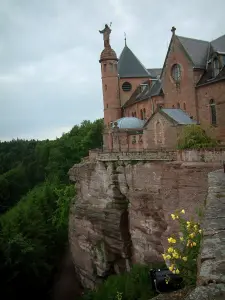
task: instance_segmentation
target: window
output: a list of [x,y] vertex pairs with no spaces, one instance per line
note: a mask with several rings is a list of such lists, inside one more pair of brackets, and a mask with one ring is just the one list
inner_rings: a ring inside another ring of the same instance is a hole
[[183,109],[186,110],[186,103],[183,103]]
[[106,104],[106,108],[108,108],[108,104]]
[[131,91],[132,87],[132,85],[128,82],[124,82],[122,86],[122,88],[124,92],[128,92]]
[[178,64],[174,64],[172,67],[171,73],[172,77],[173,78],[175,82],[179,82],[181,78],[181,66]]
[[174,104],[173,106],[172,104],[172,108],[175,108]]
[[213,76],[216,77],[219,73],[220,69],[219,65],[219,61],[218,58],[215,58],[213,61]]
[[146,111],[144,107],[143,112],[143,118],[145,121],[146,117]]
[[210,108],[211,122],[212,125],[216,125],[217,123],[216,109],[216,105],[213,99],[211,99],[209,104]]
[[107,91],[107,85],[103,86],[105,87],[105,91]]
[[133,117],[136,117],[136,112],[134,112],[133,115]]
[[177,103],[177,108],[180,109],[180,103]]
[[104,72],[106,72],[106,64],[104,64],[103,67]]
[[143,120],[143,113],[142,109],[140,110],[141,120]]

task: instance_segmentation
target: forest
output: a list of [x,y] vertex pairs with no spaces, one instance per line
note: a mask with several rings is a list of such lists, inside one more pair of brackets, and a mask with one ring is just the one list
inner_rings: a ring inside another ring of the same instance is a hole
[[51,284],[59,262],[67,246],[68,240],[68,219],[70,203],[75,197],[75,186],[69,183],[68,170],[88,154],[89,149],[102,147],[102,138],[103,120],[99,119],[93,122],[84,121],[79,125],[74,126],[69,133],[64,134],[55,140],[45,140],[41,141],[31,140],[13,140],[9,142],[0,142],[0,276],[1,296],[11,299],[27,298],[38,299],[50,299]]

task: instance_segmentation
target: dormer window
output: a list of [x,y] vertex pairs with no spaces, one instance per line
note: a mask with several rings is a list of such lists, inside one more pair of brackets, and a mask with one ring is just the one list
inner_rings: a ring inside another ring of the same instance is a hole
[[216,77],[219,73],[220,71],[219,60],[216,56],[216,58],[214,58],[213,63],[213,76]]
[[142,84],[140,85],[141,89],[141,93],[142,92],[148,87],[148,84]]

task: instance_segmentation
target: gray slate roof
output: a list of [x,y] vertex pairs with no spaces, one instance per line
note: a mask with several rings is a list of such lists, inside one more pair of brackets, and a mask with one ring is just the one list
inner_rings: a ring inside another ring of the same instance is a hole
[[151,77],[147,70],[138,59],[130,49],[125,45],[125,46],[120,56],[118,64],[118,71],[120,78],[130,78],[134,77],[145,78],[151,78]]
[[211,44],[214,50],[214,51],[223,52],[225,53],[225,35],[222,36],[212,41]]
[[162,94],[163,94],[162,86],[162,82],[159,78],[152,86],[149,86],[149,82],[147,81],[144,83],[147,84],[143,89],[141,92],[139,87],[137,87],[137,88],[130,98],[124,105],[124,107],[127,107],[134,104],[135,103],[151,98],[152,96],[156,96]]
[[195,67],[201,68],[205,68],[210,44],[208,41],[206,41],[195,39],[178,36],[177,36],[182,45],[192,61]]
[[183,125],[196,124],[196,121],[192,120],[187,113],[180,109],[161,109],[161,111],[167,115],[172,119],[178,123],[178,124]]
[[147,69],[149,73],[152,77],[153,79],[155,77],[156,78],[161,75],[162,69],[163,68],[150,68],[152,69]]

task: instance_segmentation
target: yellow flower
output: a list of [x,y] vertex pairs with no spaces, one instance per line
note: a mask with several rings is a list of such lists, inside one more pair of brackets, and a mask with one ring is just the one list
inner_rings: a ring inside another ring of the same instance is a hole
[[185,239],[182,237],[180,237],[180,241],[183,241]]
[[176,243],[176,239],[175,239],[171,237],[169,238],[168,239],[169,244],[170,243],[174,243],[175,244]]
[[194,229],[197,230],[198,228],[198,226],[196,225],[194,225]]
[[164,261],[166,258],[166,254],[162,254]]
[[185,214],[185,210],[183,209],[182,208],[181,213]]
[[179,257],[178,253],[174,252],[172,255],[174,259],[175,258],[178,259]]
[[169,252],[167,253],[171,253],[175,250],[171,247],[169,247],[167,251]]
[[196,242],[191,243],[194,245],[192,246],[196,246]]
[[199,233],[202,233],[202,230],[200,228]]
[[171,265],[169,268],[170,271],[173,271],[174,267],[174,265]]
[[176,269],[175,273],[178,274],[180,273],[179,269]]
[[183,259],[182,257],[183,261],[187,262],[185,261],[187,261],[187,257],[183,257]]
[[193,233],[189,234],[190,239],[191,238],[194,238],[195,234],[196,233]]
[[168,255],[167,254],[166,259],[171,259],[171,257],[172,256]]
[[172,219],[175,220],[176,218],[175,214],[171,214]]

